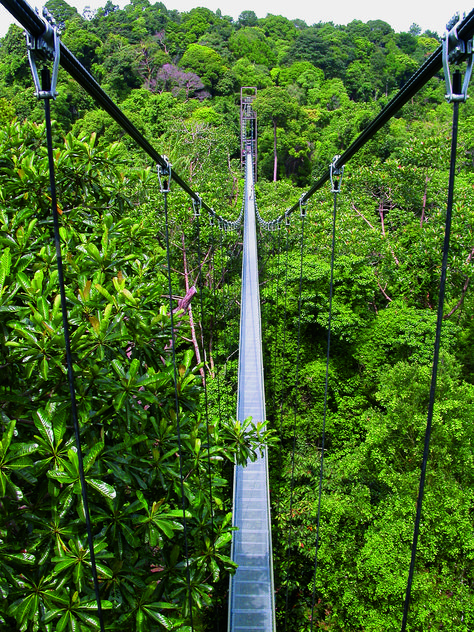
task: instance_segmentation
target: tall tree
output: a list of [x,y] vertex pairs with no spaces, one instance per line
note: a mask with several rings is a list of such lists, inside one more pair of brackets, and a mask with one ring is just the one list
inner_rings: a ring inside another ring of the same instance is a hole
[[291,98],[288,92],[284,88],[277,86],[272,86],[260,92],[255,99],[254,106],[258,116],[261,118],[262,122],[270,122],[273,127],[274,149],[274,160],[273,181],[277,181],[277,169],[278,165],[277,148],[277,127],[281,127],[285,125],[289,118],[296,115],[298,106],[297,102]]
[[48,10],[53,16],[59,28],[62,30],[65,28],[66,21],[71,19],[79,15],[77,9],[71,6],[64,0],[48,0],[45,5]]
[[219,54],[209,47],[196,44],[191,44],[187,49],[179,64],[182,68],[187,69],[197,74],[202,80],[206,87],[214,87],[226,70],[225,66],[222,59]]

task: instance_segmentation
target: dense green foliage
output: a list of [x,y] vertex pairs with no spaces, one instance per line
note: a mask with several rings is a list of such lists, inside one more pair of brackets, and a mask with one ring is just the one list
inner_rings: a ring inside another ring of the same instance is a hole
[[[300,224],[295,215],[290,228],[260,235],[267,412],[281,443],[270,451],[278,622],[293,631],[309,630],[313,588],[316,595],[314,628],[345,632],[398,631],[408,568],[432,360],[448,171],[451,107],[445,103],[442,77],[437,75],[346,167],[338,212],[320,545],[315,583],[313,577],[325,377],[332,200],[327,190],[316,193],[308,206],[300,302]],[[189,629],[190,621],[179,466],[163,217],[156,179],[145,158],[116,126],[62,70],[53,111],[62,236],[83,447],[107,626],[129,630]],[[259,20],[253,11],[243,11],[238,21],[200,7],[185,14],[140,0],[119,9],[109,1],[102,10],[81,16],[63,0],[46,3],[62,30],[62,40],[103,85],[127,115],[211,207],[230,218],[239,215],[242,189],[238,136],[240,86],[257,86],[259,207],[266,220],[281,214],[352,140],[439,43],[437,36],[413,26],[408,33],[397,33],[383,21],[308,24],[273,14]],[[0,449],[0,613],[7,630],[88,630],[97,628],[68,399],[54,253],[52,244],[42,109],[34,98],[22,31],[14,26],[0,42],[0,403],[2,434]],[[191,557],[191,606],[195,630],[216,629],[224,625],[229,561],[231,464],[258,449],[233,418],[238,338],[239,238],[193,216],[187,197],[176,189],[169,197],[173,295],[181,300],[194,284],[199,290],[185,316],[178,313],[179,402],[186,519]],[[469,631],[474,628],[473,559],[473,494],[474,304],[471,281],[474,250],[473,191],[473,105],[462,104],[452,243],[449,261],[441,362],[421,534],[408,629]],[[207,396],[201,386],[200,371],[207,375]]]
[[[422,108],[418,119],[396,119],[385,132],[385,142],[391,144],[391,155],[381,159],[377,143],[347,167],[338,204],[326,436],[315,616],[323,630],[399,630],[406,586],[427,411],[439,285],[448,174],[449,121],[447,105],[438,106],[435,116]],[[264,297],[264,326],[267,333],[267,371],[270,384],[272,419],[282,436],[282,445],[273,466],[277,586],[283,625],[287,587],[289,591],[291,629],[310,630],[326,360],[331,222],[330,196],[322,192],[309,206],[303,262],[299,388],[295,395],[300,265],[298,224],[287,235],[274,235],[263,244],[268,277]],[[413,630],[442,629],[471,630],[474,622],[472,511],[474,386],[471,357],[473,305],[470,287],[474,238],[470,126],[471,112],[464,108],[443,328],[441,360],[420,543],[409,620]],[[260,184],[262,195],[271,202],[266,185]],[[287,547],[291,520],[291,547]]]
[[[96,148],[94,137],[87,143],[68,135],[54,155],[61,202],[61,234],[82,448],[102,599],[107,629],[187,629],[193,604],[195,630],[205,625],[199,612],[211,604],[212,584],[234,567],[228,556],[231,499],[227,487],[231,474],[231,464],[253,458],[263,428],[255,435],[229,415],[205,419],[200,404],[199,372],[186,339],[189,326],[177,310],[179,418],[176,411],[173,362],[170,355],[171,317],[162,298],[166,284],[165,252],[157,245],[162,223],[141,204],[139,215],[133,209],[151,175],[145,170],[124,176],[120,144],[111,145],[106,152]],[[30,630],[95,629],[97,625],[79,479],[77,449],[70,420],[71,408],[65,362],[58,278],[49,211],[47,159],[42,145],[44,125],[12,123],[1,132],[0,284],[1,369],[0,389],[2,432],[0,447],[1,542],[0,552],[1,620],[9,629]],[[186,546],[190,563],[190,601],[186,571]],[[184,524],[180,472],[183,479],[186,520]]]
[[[302,187],[336,154],[342,151],[370,118],[439,44],[436,34],[421,31],[415,24],[408,33],[397,33],[385,22],[376,20],[365,23],[356,20],[345,26],[325,22],[309,26],[301,20],[290,20],[274,14],[258,20],[253,11],[244,11],[237,21],[202,7],[183,13],[170,9],[160,2],[151,5],[148,0],[136,0],[121,10],[110,1],[95,13],[87,12],[82,16],[63,0],[49,0],[46,5],[62,28],[62,41],[133,118],[151,139],[159,140],[174,118],[180,120],[194,116],[201,125],[221,123],[228,130],[236,129],[239,120],[238,103],[241,86],[257,86],[261,92],[260,147],[259,170],[264,177],[276,177],[289,177]],[[12,26],[0,45],[0,97],[8,100],[19,117],[40,121],[42,114],[34,99],[26,56],[23,32]],[[62,89],[56,103],[56,117],[64,133],[72,128],[79,134],[95,131],[105,140],[116,137],[118,132],[107,118],[97,111],[89,97],[62,73]],[[265,112],[278,93],[285,104],[285,111],[280,107],[269,117]],[[150,93],[137,104],[132,95],[139,87]],[[443,94],[435,92],[435,98],[442,102]]]

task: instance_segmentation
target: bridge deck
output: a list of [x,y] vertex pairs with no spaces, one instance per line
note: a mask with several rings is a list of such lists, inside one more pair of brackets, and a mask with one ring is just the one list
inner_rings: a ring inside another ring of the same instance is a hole
[[[234,503],[233,524],[240,529],[233,534],[231,557],[239,565],[235,575],[231,578],[229,602],[229,632],[257,631],[274,632],[274,599],[267,457],[266,452],[253,463],[249,462],[246,467],[236,466],[234,474]],[[247,154],[246,170],[244,238],[242,277],[237,418],[242,421],[251,416],[254,422],[266,420],[265,409],[258,267],[257,256],[256,221],[252,162],[251,155]]]

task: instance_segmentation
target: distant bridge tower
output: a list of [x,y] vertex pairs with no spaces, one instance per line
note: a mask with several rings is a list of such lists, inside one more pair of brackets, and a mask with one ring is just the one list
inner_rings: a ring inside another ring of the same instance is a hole
[[241,161],[242,169],[245,165],[245,155],[250,149],[252,154],[254,182],[257,180],[257,118],[256,113],[252,106],[252,104],[257,94],[257,87],[241,87],[240,115],[241,133]]

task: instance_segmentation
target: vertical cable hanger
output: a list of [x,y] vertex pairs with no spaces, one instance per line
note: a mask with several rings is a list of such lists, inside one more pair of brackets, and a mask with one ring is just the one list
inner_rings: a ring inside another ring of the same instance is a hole
[[[283,337],[280,358],[280,368],[278,372],[280,376],[285,375],[286,345],[287,321],[288,270],[289,264],[289,243],[290,221],[289,216],[285,216],[286,245],[285,246],[285,272],[284,295]],[[279,445],[281,446],[282,442],[283,412],[284,399],[285,383],[280,383],[278,418],[279,422],[278,425],[280,437]],[[280,516],[280,496],[282,473],[282,464],[283,462],[281,449],[280,447],[279,472],[280,485],[277,500],[277,516]]]
[[184,536],[185,544],[186,572],[188,595],[188,603],[190,615],[190,625],[192,630],[194,630],[193,623],[191,586],[190,577],[188,539],[183,471],[183,460],[181,440],[180,413],[178,391],[178,378],[176,354],[172,297],[171,264],[168,213],[168,195],[170,192],[172,167],[166,156],[162,156],[166,165],[158,165],[157,169],[160,191],[163,195],[165,220],[165,231],[167,262],[167,267],[171,336],[171,343],[174,378],[175,411],[176,417],[178,445],[178,452],[180,475],[180,487],[182,504]]
[[[229,294],[228,285],[226,281],[227,265],[229,261],[227,254],[227,250],[224,250],[223,230],[222,230],[218,222],[219,228],[220,247],[221,267],[221,274],[222,296],[221,302],[222,304],[222,319],[225,327],[228,321],[227,315],[227,311]],[[223,379],[225,398],[225,414],[229,415],[230,408],[229,395],[229,390],[227,386],[227,369],[229,350],[228,343],[228,339],[224,334],[224,340],[223,349],[225,358]],[[224,251],[226,252],[225,262],[224,260]]]
[[329,366],[330,354],[332,313],[333,284],[335,253],[336,220],[337,208],[337,196],[341,189],[344,167],[337,168],[336,164],[340,157],[338,154],[334,158],[330,166],[330,173],[331,191],[333,194],[333,209],[332,232],[330,273],[329,292],[329,303],[326,363],[323,415],[321,449],[317,513],[316,528],[316,537],[315,556],[313,576],[313,583],[310,631],[312,632],[313,628],[314,612],[316,592],[316,579],[318,559],[321,506],[323,475],[325,444],[325,430],[327,411]]
[[[219,335],[217,314],[216,295],[216,280],[215,257],[215,224],[213,216],[209,215],[209,221],[211,228],[211,238],[212,260],[212,271],[213,319],[212,335],[215,352],[218,357],[219,349]],[[222,419],[221,406],[220,379],[219,370],[215,367],[214,372],[217,384],[217,394],[218,416],[220,423]],[[215,362],[213,366],[217,366]]]
[[[213,214],[209,214],[209,224],[211,228],[212,269],[212,291],[213,299],[212,336],[213,346],[215,350],[214,373],[217,385],[217,402],[219,425],[222,423],[221,398],[220,381],[220,377],[218,365],[219,351],[219,320],[217,316],[216,278],[215,257],[216,250],[215,243],[215,219]],[[220,632],[220,622],[219,609],[216,609],[216,631]]]
[[[274,298],[274,307],[273,320],[275,329],[275,333],[273,343],[273,350],[270,348],[270,356],[272,361],[271,374],[272,378],[271,382],[272,400],[272,409],[274,417],[276,418],[276,403],[277,361],[276,363],[278,352],[278,338],[280,323],[279,296],[280,290],[280,263],[281,241],[282,230],[279,230],[278,235],[277,257],[276,268],[276,290]],[[279,228],[282,228],[279,223]]]
[[[446,88],[446,100],[453,105],[453,119],[451,141],[451,155],[450,162],[444,238],[438,301],[438,307],[429,400],[419,486],[414,529],[411,550],[411,556],[403,613],[401,632],[405,632],[407,624],[413,578],[415,570],[416,552],[419,534],[431,434],[431,430],[436,392],[436,383],[438,372],[439,354],[441,339],[441,328],[443,320],[444,299],[446,287],[446,276],[448,265],[449,243],[450,238],[454,192],[454,183],[456,171],[456,155],[459,117],[459,103],[465,103],[468,97],[467,92],[472,71],[473,55],[472,49],[473,45],[472,39],[466,41],[459,39],[458,32],[460,22],[458,13],[446,26],[446,31],[443,38],[443,66]],[[466,59],[467,63],[464,81],[461,86],[461,71],[456,67],[451,81],[450,64],[458,65]]]
[[293,506],[294,484],[295,457],[296,447],[296,427],[298,400],[299,384],[299,372],[301,329],[302,291],[303,269],[304,239],[304,231],[306,214],[306,205],[302,196],[299,201],[301,221],[300,256],[300,269],[299,282],[298,305],[297,355],[296,360],[296,373],[294,391],[294,409],[293,434],[291,464],[290,501],[289,510],[289,525],[287,545],[287,580],[285,600],[285,632],[287,631],[289,600],[289,576],[291,552],[292,528],[292,514]]
[[[45,26],[45,30],[41,37],[34,37],[27,33],[28,58],[35,86],[35,96],[44,101],[47,147],[53,227],[61,306],[71,410],[78,461],[79,478],[83,505],[94,589],[97,606],[97,613],[101,632],[105,632],[95,556],[81,445],[74,376],[67,309],[64,277],[59,229],[59,220],[57,200],[52,133],[50,100],[55,99],[57,95],[56,88],[58,75],[60,51],[60,41],[58,31],[50,14],[44,8],[43,19]],[[53,71],[51,76],[47,63],[53,61]],[[41,80],[38,72],[38,64],[41,64]]]
[[272,410],[272,415],[279,439],[278,446],[277,465],[275,479],[277,516],[279,516],[280,498],[282,479],[281,475],[282,471],[281,467],[282,459],[281,425],[278,425],[277,396],[276,391],[278,378],[277,374],[278,368],[278,354],[279,350],[278,346],[279,332],[281,321],[279,305],[280,285],[280,262],[281,240],[282,231],[279,229],[278,238],[276,274],[276,286],[274,315],[273,317],[275,330],[273,342],[270,346],[271,376]]
[[[447,204],[441,272],[439,291],[436,329],[426,428],[417,502],[415,522],[411,550],[411,555],[401,628],[401,632],[406,630],[416,557],[416,553],[420,526],[431,431],[435,399],[444,303],[453,204],[459,112],[459,104],[466,101],[468,97],[467,92],[472,71],[473,59],[473,43],[472,39],[465,41],[458,38],[458,29],[460,21],[458,13],[447,25],[443,43],[443,67],[445,76],[446,92],[446,100],[453,105],[453,115],[450,166],[447,197]],[[458,66],[462,61],[467,61],[464,80],[462,84],[460,69],[456,67],[451,81],[450,63]]]

